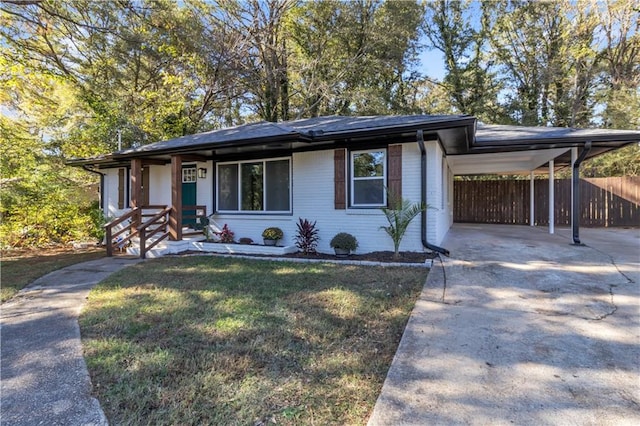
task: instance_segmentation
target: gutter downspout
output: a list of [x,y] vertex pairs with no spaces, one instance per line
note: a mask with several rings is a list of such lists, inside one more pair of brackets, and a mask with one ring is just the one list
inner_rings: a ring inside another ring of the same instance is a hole
[[573,199],[572,222],[572,231],[573,245],[584,245],[579,238],[579,223],[580,217],[579,213],[580,207],[579,174],[579,169],[582,162],[590,151],[592,145],[592,141],[586,141],[582,151],[572,166],[572,177]]
[[105,174],[92,169],[87,165],[83,165],[82,167],[85,171],[96,174],[100,176],[100,187],[99,202],[100,208],[104,214],[105,209],[103,204],[104,202],[104,182]]
[[[427,174],[426,151],[424,144],[423,131],[418,129],[416,135],[421,154],[421,203],[426,206],[426,176]],[[427,218],[427,214],[426,209],[421,212],[421,233],[422,245],[428,249],[449,256],[450,252],[446,249],[429,243],[426,238]]]

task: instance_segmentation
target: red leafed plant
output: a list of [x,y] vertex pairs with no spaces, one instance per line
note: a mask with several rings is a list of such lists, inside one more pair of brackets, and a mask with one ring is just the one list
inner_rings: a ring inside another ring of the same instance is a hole
[[221,231],[219,232],[215,232],[215,234],[219,236],[220,240],[220,242],[225,243],[233,243],[234,241],[234,232],[233,232],[229,229],[227,224],[225,223]]
[[295,238],[297,247],[305,254],[315,254],[319,238],[318,234],[319,232],[316,226],[316,222],[311,222],[306,219],[299,218],[299,222],[297,225],[298,230]]

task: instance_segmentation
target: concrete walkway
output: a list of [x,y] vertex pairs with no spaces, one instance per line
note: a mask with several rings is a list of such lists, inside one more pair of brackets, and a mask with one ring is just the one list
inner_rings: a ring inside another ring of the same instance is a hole
[[442,267],[435,262],[424,290],[412,314],[369,423],[375,425],[491,424],[620,425],[640,423],[640,230],[581,229],[581,239],[588,247],[571,246],[569,229],[557,229],[555,235],[549,235],[545,229],[516,226],[455,224],[442,245],[451,250],[452,257],[443,259]]
[[101,425],[107,423],[98,401],[91,397],[91,383],[83,356],[77,319],[91,287],[114,272],[138,262],[138,259],[104,258],[70,266],[53,272],[40,278],[24,289],[15,298],[0,306],[1,358],[0,421],[2,425]]

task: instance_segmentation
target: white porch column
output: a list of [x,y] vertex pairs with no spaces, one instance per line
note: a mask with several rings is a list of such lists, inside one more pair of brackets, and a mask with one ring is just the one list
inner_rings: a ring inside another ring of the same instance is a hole
[[534,179],[534,171],[531,171],[530,174],[530,226],[535,226],[535,212],[534,199],[535,201],[534,192],[534,188],[535,184]]
[[554,235],[554,220],[555,222],[554,211],[555,204],[554,197],[554,160],[550,160],[549,163],[549,233]]
[[[578,148],[574,146],[571,150],[571,182],[573,182],[573,176],[575,171],[573,167],[577,159],[578,155]],[[571,228],[573,229],[574,210],[576,207],[574,204],[574,186],[572,183],[571,188]]]

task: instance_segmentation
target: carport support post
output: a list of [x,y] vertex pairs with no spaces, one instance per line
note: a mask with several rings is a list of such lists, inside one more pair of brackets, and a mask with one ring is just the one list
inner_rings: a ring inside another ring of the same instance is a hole
[[571,150],[571,183],[572,181],[571,190],[571,221],[572,233],[574,228],[574,221],[575,218],[574,213],[574,209],[576,208],[575,197],[576,199],[575,189],[573,183],[574,179],[574,175],[576,171],[574,167],[578,156],[578,148],[574,146]]
[[[591,141],[587,141],[579,156],[574,161],[573,150],[572,153],[572,237],[574,245],[583,245],[579,238],[580,210],[580,184],[579,171],[580,165],[587,156],[591,149],[592,143]],[[576,153],[577,155],[577,148]]]
[[535,184],[534,177],[534,171],[531,171],[530,174],[530,226],[535,226],[535,208],[534,204],[535,200],[534,191]]
[[554,160],[550,160],[549,163],[549,233],[554,235],[554,224],[555,220],[554,213],[555,208],[554,191]]

